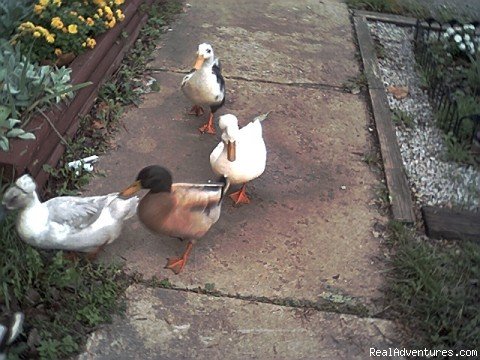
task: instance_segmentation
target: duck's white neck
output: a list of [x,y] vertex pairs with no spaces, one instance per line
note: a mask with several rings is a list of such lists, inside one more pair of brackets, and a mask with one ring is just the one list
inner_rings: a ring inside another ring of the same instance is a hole
[[28,205],[19,212],[17,222],[17,230],[22,238],[26,241],[31,244],[32,238],[34,238],[44,231],[45,231],[48,222],[49,214],[47,206],[41,203],[39,199],[37,194],[34,192]]
[[208,68],[212,67],[212,66],[214,62],[214,57],[212,54],[212,56],[204,60],[203,65],[202,63],[202,68]]

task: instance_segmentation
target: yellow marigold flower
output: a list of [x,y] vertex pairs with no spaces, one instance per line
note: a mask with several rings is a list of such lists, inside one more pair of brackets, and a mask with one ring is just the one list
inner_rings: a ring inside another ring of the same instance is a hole
[[79,17],[78,15],[78,19],[83,22],[85,22],[85,18],[84,17],[80,15]]
[[41,35],[42,34],[38,31],[35,31],[34,30],[33,35],[35,38],[39,38]]
[[50,34],[45,37],[47,42],[50,43],[54,43],[55,39],[54,35],[52,34]]
[[28,21],[28,22],[23,23],[20,25],[19,26],[19,30],[27,30],[35,28],[35,26],[32,22]]
[[107,21],[107,25],[109,28],[113,28],[116,24],[116,19],[113,17],[108,23]]
[[78,33],[78,29],[77,25],[73,24],[69,24],[71,25],[68,25],[68,31],[70,34],[74,34]]
[[122,5],[124,2],[124,0],[116,0],[114,1],[117,6]]
[[97,14],[95,14],[94,17],[95,19],[99,19],[101,17]]
[[38,4],[34,6],[34,13],[37,14],[41,14],[44,9],[44,7],[40,5],[38,5]]
[[93,49],[95,47],[96,43],[95,39],[89,38],[87,38],[86,43],[87,46]]
[[100,7],[104,7],[106,4],[104,0],[93,0],[93,3],[98,6]]
[[116,14],[119,21],[123,21],[125,18],[125,16],[119,8],[117,11],[116,9]]
[[51,26],[58,29],[62,29],[64,26],[63,22],[62,22],[60,17],[53,17],[51,21]]
[[59,48],[55,48],[54,53],[58,56],[62,55],[62,50]]
[[86,20],[86,24],[89,26],[93,26],[94,24],[94,22],[92,18],[88,17]]
[[58,7],[60,7],[62,4],[61,0],[53,0],[53,4],[57,6]]
[[62,32],[67,33],[68,31],[69,30],[65,27],[63,27],[62,30]]
[[41,34],[42,35],[46,37],[47,36],[50,34],[49,31],[41,26],[37,26],[36,25],[35,30],[40,32]]
[[110,14],[113,15],[113,13],[110,7],[109,6],[105,6],[104,9],[104,10],[106,14]]
[[97,8],[97,12],[99,16],[103,16],[103,11],[100,7],[98,10]]
[[45,7],[49,4],[49,0],[39,0],[39,4],[44,7]]
[[70,14],[74,16],[77,16],[78,14],[78,13],[74,11],[70,11]]
[[86,42],[83,42],[82,45],[82,47],[86,47]]

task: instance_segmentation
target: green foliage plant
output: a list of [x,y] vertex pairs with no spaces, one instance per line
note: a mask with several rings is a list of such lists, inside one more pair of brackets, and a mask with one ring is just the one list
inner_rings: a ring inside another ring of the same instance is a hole
[[41,66],[31,62],[22,54],[19,46],[12,47],[8,42],[2,41],[0,45],[0,148],[4,151],[9,151],[9,138],[35,139],[34,133],[26,132],[22,127],[35,110],[69,99],[73,96],[73,91],[88,85],[88,83],[80,84],[74,86],[70,85],[70,78],[71,68],[57,68],[49,66]]

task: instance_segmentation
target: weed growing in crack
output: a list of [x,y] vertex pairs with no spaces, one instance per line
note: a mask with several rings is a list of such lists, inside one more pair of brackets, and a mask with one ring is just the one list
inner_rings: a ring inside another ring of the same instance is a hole
[[412,115],[404,111],[397,109],[395,109],[392,114],[392,120],[396,126],[404,126],[408,128],[413,128],[415,124],[414,119]]

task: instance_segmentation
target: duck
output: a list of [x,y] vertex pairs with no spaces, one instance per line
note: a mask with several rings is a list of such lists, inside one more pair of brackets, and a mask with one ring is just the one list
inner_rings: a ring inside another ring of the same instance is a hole
[[229,187],[229,180],[222,176],[218,182],[200,183],[173,183],[170,171],[164,167],[157,165],[152,165],[144,168],[138,173],[135,182],[120,192],[121,196],[128,197],[143,189],[149,189],[148,193],[140,200],[137,211],[138,217],[145,227],[157,234],[165,235],[183,240],[188,238],[188,243],[181,257],[169,258],[165,268],[170,269],[177,275],[184,269],[191,251],[196,241],[205,235],[208,231],[218,220],[220,216],[222,202],[225,194]]
[[23,324],[24,320],[24,314],[21,312],[15,312],[10,318],[7,325],[0,324],[0,360],[4,360],[7,359],[7,350],[8,346],[12,344],[16,339],[22,331]]
[[188,114],[199,116],[204,113],[202,106],[210,106],[210,112],[208,121],[198,129],[202,133],[216,134],[214,123],[214,113],[225,104],[225,81],[222,75],[222,71],[220,61],[214,55],[213,49],[211,45],[207,43],[203,43],[198,46],[196,62],[195,60],[194,68],[184,77],[181,84],[181,88],[185,96],[194,103]]
[[6,191],[2,200],[2,204],[8,211],[18,210],[16,221],[16,229],[19,236],[23,241],[35,247],[50,250],[60,250],[89,253],[92,260],[104,246],[114,241],[121,233],[123,222],[127,219],[135,215],[139,198],[122,199],[115,193],[99,196],[82,197],[76,196],[63,196],[55,197],[44,202],[40,201],[36,191],[36,183],[30,175],[26,174],[17,179]]
[[262,121],[268,117],[267,113],[257,117],[245,126],[239,129],[237,116],[230,114],[223,115],[219,119],[219,126],[222,131],[221,140],[213,150],[210,155],[210,162],[212,170],[216,175],[221,174],[227,177],[232,185],[237,184],[242,184],[242,187],[237,191],[229,195],[236,205],[241,204],[247,204],[251,201],[246,193],[246,184],[263,174],[266,166],[267,152],[262,132]]

